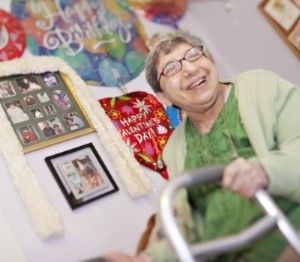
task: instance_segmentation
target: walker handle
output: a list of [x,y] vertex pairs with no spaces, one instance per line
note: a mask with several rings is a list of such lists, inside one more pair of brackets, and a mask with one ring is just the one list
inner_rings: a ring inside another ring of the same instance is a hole
[[255,199],[263,209],[266,215],[249,228],[236,234],[218,239],[200,243],[189,246],[180,232],[173,214],[173,204],[177,191],[184,187],[189,187],[195,184],[201,184],[215,181],[222,178],[224,168],[221,166],[210,166],[212,167],[203,168],[183,173],[167,184],[166,188],[163,190],[160,201],[160,217],[165,234],[170,243],[177,255],[180,261],[190,262],[195,261],[193,257],[197,257],[197,261],[211,255],[216,255],[247,246],[259,237],[267,232],[276,225],[287,240],[300,257],[300,239],[295,230],[267,192],[263,190],[258,190],[255,195]]

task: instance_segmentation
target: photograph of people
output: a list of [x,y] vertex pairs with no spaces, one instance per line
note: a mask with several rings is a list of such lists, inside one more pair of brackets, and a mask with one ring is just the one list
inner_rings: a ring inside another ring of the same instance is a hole
[[43,117],[43,115],[40,109],[36,108],[34,109],[32,109],[31,112],[34,118],[39,118]]
[[26,144],[31,143],[38,140],[38,137],[32,126],[26,126],[24,127],[18,128],[19,133],[23,142]]
[[59,119],[58,118],[55,118],[51,119],[48,121],[51,126],[55,131],[55,135],[57,135],[65,133],[64,127],[62,125]]
[[35,104],[36,104],[36,100],[35,100],[34,96],[30,95],[29,96],[25,96],[23,99],[23,100],[27,106],[31,106]]
[[46,92],[40,92],[42,93],[38,93],[37,96],[37,97],[41,103],[49,102],[50,100],[50,99]]
[[[159,42],[149,54],[145,69],[147,81],[155,92],[159,92],[172,104],[183,110],[187,116],[173,132],[164,149],[163,158],[168,168],[170,179],[178,176],[185,171],[216,164],[225,165],[222,181],[214,184],[196,185],[181,192],[175,206],[177,222],[186,239],[191,243],[215,239],[236,233],[247,228],[264,214],[252,199],[259,188],[267,190],[296,229],[300,231],[300,153],[300,89],[296,86],[275,73],[260,69],[247,71],[224,81],[220,80],[214,61],[205,44],[198,39],[192,39],[173,36]],[[279,261],[299,261],[299,257],[289,249],[288,245],[278,230],[273,230],[243,250],[239,250],[217,257],[211,257],[212,261],[275,261],[288,250],[290,250],[293,259]],[[114,251],[105,257],[110,261],[176,261],[174,254],[160,234],[160,227],[157,222],[139,255],[132,257]]]
[[70,99],[66,93],[60,90],[55,90],[52,95],[54,103],[56,104],[56,106],[63,110],[67,110],[71,105],[71,103]]
[[87,155],[85,156],[80,158],[72,161],[79,174],[81,177],[84,189],[84,193],[87,193],[95,189],[99,189],[99,188],[103,183],[104,182],[96,168],[93,164],[89,156]]
[[38,123],[38,125],[43,133],[45,137],[49,137],[59,135],[65,133],[65,131],[59,119],[58,118],[55,118],[48,120]]
[[56,111],[53,105],[51,103],[50,105],[46,105],[44,108],[45,111],[47,115],[51,115],[56,113]]
[[23,111],[23,108],[19,100],[14,100],[16,101],[9,102],[5,104],[6,106],[6,111],[9,117],[14,124],[19,123],[24,121],[29,120],[29,118],[27,114]]
[[36,79],[32,76],[28,76],[16,80],[18,86],[19,86],[21,93],[27,93],[33,91],[42,89],[40,88],[42,87],[38,84]]
[[47,86],[50,87],[56,86],[60,83],[59,82],[56,77],[54,73],[50,72],[46,72],[45,74],[42,74],[42,77]]
[[0,84],[0,98],[5,98],[13,96],[16,94],[11,82],[7,80],[5,81],[1,81]]
[[70,130],[75,130],[84,127],[85,125],[82,119],[78,116],[77,112],[72,112],[65,115],[64,118],[65,123],[69,126]]
[[55,130],[53,127],[51,127],[48,121],[42,121],[44,122],[39,122],[38,125],[41,130],[42,131],[44,136],[48,138],[49,137],[55,136],[56,135]]
[[54,122],[53,127],[55,131],[56,136],[57,135],[65,133],[64,132],[63,128],[61,127],[56,123],[55,124]]
[[84,193],[84,189],[81,177],[74,166],[73,163],[68,161],[58,165],[61,175],[63,179],[64,183],[66,189],[69,194],[73,194],[76,199],[78,200],[82,198],[82,194]]
[[93,163],[88,155],[84,155],[72,159],[72,160],[62,163],[58,165],[62,180],[65,187],[68,193],[73,195],[76,200],[85,200],[91,196],[105,187],[106,185],[103,179],[100,175]]

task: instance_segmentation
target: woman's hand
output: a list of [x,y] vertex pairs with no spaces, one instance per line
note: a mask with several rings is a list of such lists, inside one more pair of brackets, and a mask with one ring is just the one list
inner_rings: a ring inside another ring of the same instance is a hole
[[268,186],[269,182],[268,176],[266,172],[262,166],[258,164],[252,163],[242,158],[238,158],[227,165],[224,171],[222,182],[223,187],[237,193],[246,198],[253,198],[255,194],[258,190]]

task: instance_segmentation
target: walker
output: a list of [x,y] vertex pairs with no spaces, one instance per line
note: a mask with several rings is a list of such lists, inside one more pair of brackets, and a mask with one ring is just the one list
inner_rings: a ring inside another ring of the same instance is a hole
[[300,257],[300,239],[293,227],[282,212],[275,203],[268,193],[264,190],[257,191],[255,195],[255,199],[260,205],[266,214],[266,215],[249,228],[237,234],[205,242],[197,243],[189,246],[180,232],[175,220],[173,213],[173,204],[177,191],[182,188],[192,186],[191,185],[211,182],[221,178],[223,173],[223,166],[210,166],[212,167],[198,169],[193,171],[187,172],[168,183],[161,196],[160,205],[160,217],[165,235],[168,240],[175,251],[180,261],[191,262],[197,258],[197,261],[203,261],[209,256],[222,254],[228,251],[239,249],[248,245],[262,235],[270,230],[276,225],[277,225],[280,231],[292,247]]

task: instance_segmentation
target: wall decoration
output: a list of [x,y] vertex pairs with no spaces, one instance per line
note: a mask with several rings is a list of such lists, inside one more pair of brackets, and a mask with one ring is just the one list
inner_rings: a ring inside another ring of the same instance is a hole
[[155,96],[145,92],[138,91],[138,92],[127,93],[121,96],[109,98],[104,98],[99,100],[100,103],[116,128],[120,132],[121,136],[131,150],[131,152],[141,164],[158,172],[166,179],[168,178],[166,167],[162,160],[162,151],[169,137],[173,130],[169,121],[165,110],[162,104],[157,100]]
[[73,89],[67,77],[57,72],[47,72],[40,74],[30,74],[16,75],[0,78],[0,103],[8,118],[25,152],[29,152],[38,149],[60,142],[86,134],[90,132],[94,131],[84,110],[72,92]]
[[299,53],[300,51],[300,19],[299,19],[296,25],[291,32],[288,37],[288,39],[293,46],[298,50]]
[[25,33],[21,24],[15,17],[0,8],[0,61],[4,61],[13,59],[21,56],[26,48],[26,40]]
[[139,13],[149,20],[157,23],[166,24],[171,26],[175,28],[179,28],[178,27],[177,23],[184,14],[186,10],[188,1],[186,0],[182,0],[178,1],[174,0],[150,0],[146,1],[142,0],[128,0],[131,6],[136,9]]
[[300,9],[299,0],[264,0],[260,3],[259,8],[263,14],[287,44],[294,53],[300,58]]
[[70,0],[66,1],[54,0],[26,1],[22,0],[11,0],[11,12],[19,19],[26,30],[28,48],[34,55],[53,55],[63,58],[83,79],[91,84],[95,84],[105,86],[116,86],[117,84],[111,70],[115,69],[119,71],[123,82],[126,83],[136,77],[143,70],[145,57],[147,50],[144,43],[145,35],[143,27],[138,18],[128,5],[127,0]]
[[[98,136],[119,176],[124,188],[132,198],[137,198],[149,193],[152,190],[149,178],[145,174],[137,160],[132,156],[129,149],[122,139],[120,135],[111,123],[110,120],[98,102],[89,91],[86,84],[77,73],[60,58],[52,57],[37,57],[33,56],[29,58],[17,59],[0,63],[0,78],[3,79],[12,77],[15,82],[18,75],[41,75],[48,72],[54,73],[59,72],[67,77],[70,82],[70,87],[73,87],[72,93],[74,97],[84,109],[88,118],[97,132]],[[35,119],[32,125],[24,125],[24,129],[19,129],[21,140],[16,136],[15,130],[17,126],[25,122],[21,121],[14,126],[7,112],[0,105],[0,148],[13,182],[27,210],[33,226],[38,235],[43,238],[47,238],[58,235],[63,234],[63,226],[58,213],[54,207],[48,200],[40,184],[37,176],[28,164],[23,151],[22,141],[32,143],[38,138],[38,134],[34,134],[35,130]],[[36,85],[32,85],[33,91],[28,92],[15,89],[16,83],[6,85],[2,83],[1,94],[2,99],[18,95],[20,97],[19,102],[15,102],[15,106],[19,107],[19,115],[11,117],[17,122],[27,118],[24,113],[23,109],[32,106],[45,103],[49,103],[48,106],[37,108],[39,112],[32,110],[27,111],[28,117],[32,117],[38,119],[48,114],[51,119],[51,115],[66,108],[71,108],[70,100],[57,98],[55,102],[52,103],[46,102],[52,98],[48,93],[44,96],[41,92],[38,97],[39,89],[39,80],[46,82],[49,87],[55,89],[56,83],[60,80],[52,78],[48,79],[44,77],[43,80],[39,79]],[[72,111],[68,111],[62,121],[67,121],[68,117],[73,116]],[[26,127],[30,133],[28,136],[24,134]],[[69,126],[70,132],[74,127]],[[56,94],[62,94],[60,91]]]
[[63,193],[72,209],[77,208],[96,199],[103,197],[118,191],[118,187],[107,169],[92,143],[84,145],[45,158],[47,164],[55,178]]

